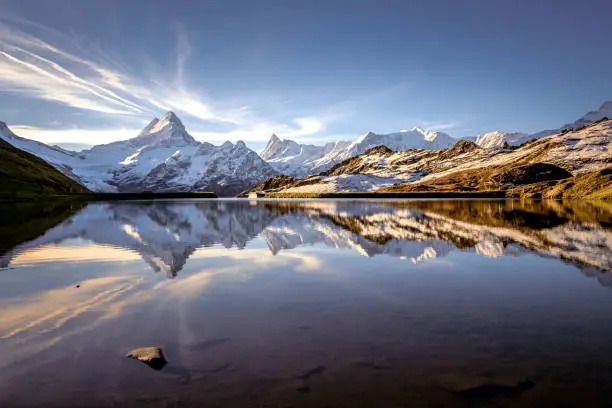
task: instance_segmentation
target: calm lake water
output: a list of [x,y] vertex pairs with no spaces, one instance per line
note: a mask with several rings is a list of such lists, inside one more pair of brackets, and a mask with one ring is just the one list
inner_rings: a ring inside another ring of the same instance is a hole
[[[612,407],[612,203],[487,201],[281,201],[213,200],[98,203],[84,205],[74,203],[2,204],[0,212],[0,407],[29,406],[382,407],[439,407],[502,406],[513,407]],[[125,356],[132,348],[162,346],[169,363],[158,371]]]

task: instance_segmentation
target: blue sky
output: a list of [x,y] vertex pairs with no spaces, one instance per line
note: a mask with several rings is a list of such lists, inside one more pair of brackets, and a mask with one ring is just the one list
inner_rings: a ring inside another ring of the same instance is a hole
[[493,130],[532,132],[569,123],[612,97],[612,54],[608,51],[612,30],[612,3],[608,1],[517,1],[393,0],[363,1],[310,0],[94,1],[0,0],[0,118],[22,135],[43,141],[94,144],[132,137],[153,117],[173,109],[196,138],[215,142],[243,140],[259,150],[274,131],[281,137],[314,143],[353,138],[368,131],[390,132],[417,126],[445,131],[458,138]]

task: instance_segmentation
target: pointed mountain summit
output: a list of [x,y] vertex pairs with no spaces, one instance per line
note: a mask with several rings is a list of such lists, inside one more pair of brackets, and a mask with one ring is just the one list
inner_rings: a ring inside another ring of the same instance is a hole
[[272,135],[264,149],[262,151],[260,155],[264,160],[269,160],[273,158],[278,155],[278,153],[282,151],[285,147],[286,143],[279,138],[276,134],[272,134]]
[[155,118],[145,127],[135,139],[138,145],[160,145],[166,147],[181,147],[191,145],[195,145],[198,143],[186,130],[182,122],[174,112],[170,111],[163,115],[161,119]]
[[155,117],[144,129],[140,132],[138,136],[146,135],[150,134],[152,130],[159,122],[160,121],[159,118]]

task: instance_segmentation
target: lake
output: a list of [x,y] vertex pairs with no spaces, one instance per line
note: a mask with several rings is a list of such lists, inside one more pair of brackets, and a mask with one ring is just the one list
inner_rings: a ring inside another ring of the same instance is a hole
[[[173,200],[96,203],[59,202],[0,204],[0,406],[279,407],[458,407],[481,406],[534,407],[612,407],[612,203],[515,201],[299,200]],[[159,370],[126,356],[133,348],[160,346],[169,362]]]

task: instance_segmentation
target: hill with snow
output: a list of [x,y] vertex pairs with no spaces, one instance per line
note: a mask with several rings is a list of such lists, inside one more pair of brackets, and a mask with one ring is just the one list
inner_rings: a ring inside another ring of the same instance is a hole
[[188,133],[179,118],[173,112],[168,112],[160,119],[154,119],[135,137],[131,139],[98,146],[79,152],[73,152],[16,136],[4,123],[0,128],[0,137],[10,144],[37,156],[48,162],[64,174],[92,190],[100,192],[136,192],[148,190],[159,192],[212,191],[223,196],[232,196],[251,187],[260,181],[275,175],[276,171],[241,141],[234,144],[229,141],[220,146],[198,142]]

